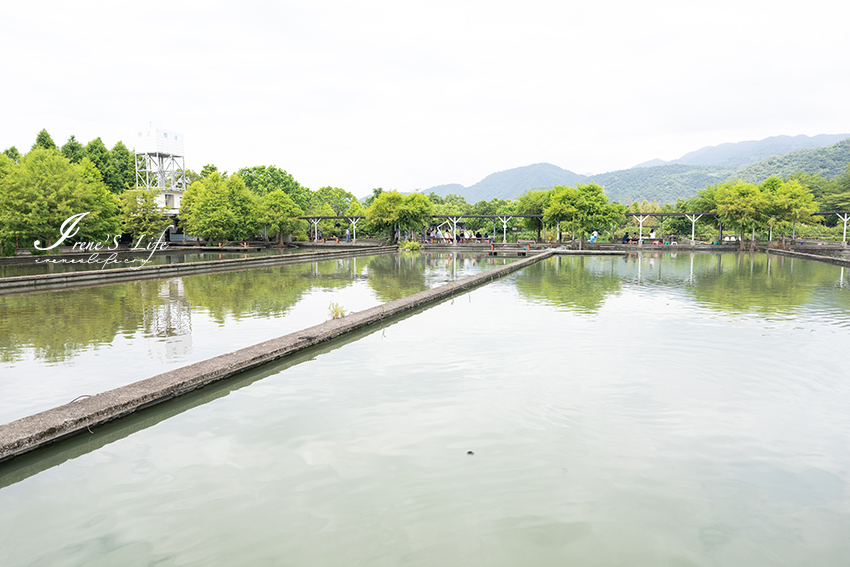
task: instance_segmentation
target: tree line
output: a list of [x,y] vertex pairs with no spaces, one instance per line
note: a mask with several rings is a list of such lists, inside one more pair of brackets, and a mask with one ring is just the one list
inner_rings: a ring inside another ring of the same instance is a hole
[[[502,216],[529,214],[543,217],[516,219],[515,224],[540,239],[544,230],[584,240],[589,233],[627,224],[625,213],[674,212],[715,212],[724,226],[734,228],[742,235],[754,229],[780,233],[799,223],[824,222],[810,216],[819,209],[850,210],[850,165],[843,176],[827,179],[820,175],[800,172],[783,179],[774,176],[759,184],[733,179],[705,187],[695,197],[660,206],[655,202],[611,203],[600,185],[590,183],[528,191],[515,200],[494,198],[470,204],[462,196],[414,193],[408,194],[377,188],[361,203],[352,193],[330,185],[314,191],[301,185],[291,174],[273,165],[245,167],[230,175],[209,163],[199,172],[183,171],[186,185],[178,217],[180,226],[187,234],[213,241],[250,239],[255,236],[276,237],[281,243],[286,233],[302,239],[308,238],[309,223],[297,217],[367,217],[357,225],[357,232],[392,238],[397,230],[410,235],[441,222],[432,217],[463,215]],[[158,190],[135,189],[135,156],[120,141],[109,151],[99,137],[84,145],[72,137],[59,148],[45,130],[40,131],[30,151],[23,155],[13,146],[0,154],[0,237],[5,253],[38,240],[49,243],[66,217],[82,212],[90,212],[81,222],[78,240],[105,241],[116,235],[149,236],[163,231],[172,221],[157,202]],[[500,227],[490,218],[463,219],[464,229],[479,233],[498,233]],[[319,222],[318,229],[326,236],[342,236],[349,227],[348,222],[331,219]],[[673,218],[665,223],[665,232],[690,233],[690,221]],[[718,222],[709,218],[703,227]]]

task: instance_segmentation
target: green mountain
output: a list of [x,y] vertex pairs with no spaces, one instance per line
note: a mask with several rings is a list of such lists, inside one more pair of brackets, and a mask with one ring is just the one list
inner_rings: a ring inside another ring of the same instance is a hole
[[674,164],[645,168],[624,170],[592,176],[588,179],[603,187],[608,198],[623,203],[644,199],[661,203],[674,202],[681,198],[692,198],[698,190],[723,181],[735,172],[734,168],[718,166],[701,166]]
[[784,155],[772,157],[744,167],[731,176],[753,183],[760,183],[771,176],[787,177],[801,171],[806,173],[817,174],[829,179],[839,176],[846,172],[850,161],[850,137],[840,142],[822,148],[808,149],[791,152]]
[[470,203],[496,198],[503,199],[514,199],[519,195],[531,189],[547,189],[557,185],[574,185],[587,179],[586,177],[547,163],[541,163],[493,173],[470,187],[455,184],[436,186],[422,192],[427,195],[432,191],[441,196],[451,193],[461,195]]
[[756,141],[746,141],[735,143],[726,143],[715,146],[709,146],[689,153],[676,160],[665,162],[661,160],[653,160],[635,167],[644,167],[656,165],[698,165],[703,166],[710,165],[730,167],[736,169],[776,156],[799,150],[817,148],[830,145],[847,138],[850,134],[823,134],[810,137],[805,135],[791,136],[776,136]]
[[[623,203],[645,199],[662,203],[671,203],[681,198],[691,198],[700,190],[728,179],[737,178],[752,182],[760,182],[773,175],[785,177],[800,171],[817,174],[830,178],[844,174],[850,161],[850,136],[844,135],[798,136],[778,136],[759,141],[745,142],[708,147],[692,152],[673,162],[653,160],[630,169],[588,176],[578,174],[548,163],[541,163],[494,173],[470,187],[454,184],[438,186],[425,190],[425,194],[434,192],[442,196],[452,193],[463,196],[469,203],[495,198],[515,199],[527,190],[548,189],[555,185],[573,186],[577,183],[594,182],[602,186],[610,199]],[[825,147],[798,148],[805,145],[832,143]],[[783,155],[775,155],[783,149],[787,149]]]

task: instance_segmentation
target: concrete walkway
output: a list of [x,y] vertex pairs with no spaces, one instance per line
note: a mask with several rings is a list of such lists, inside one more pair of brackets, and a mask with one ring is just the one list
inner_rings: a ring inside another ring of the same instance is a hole
[[303,330],[158,375],[148,379],[82,399],[0,426],[0,462],[80,433],[90,432],[91,428],[128,415],[140,410],[236,375],[245,371],[323,343],[369,325],[426,305],[443,300],[529,266],[554,254],[550,250],[525,259],[369,309],[326,322]]

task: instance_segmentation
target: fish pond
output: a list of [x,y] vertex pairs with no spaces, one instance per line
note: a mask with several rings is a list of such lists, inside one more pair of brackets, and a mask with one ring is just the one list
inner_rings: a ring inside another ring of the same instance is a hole
[[[846,353],[850,344],[850,283],[842,267],[758,254],[657,253],[619,257],[554,257],[462,295],[283,361],[250,371],[229,382],[150,409],[41,452],[0,464],[0,543],[5,565],[421,565],[840,566],[850,557],[850,388]],[[248,310],[236,286],[207,290],[205,313],[223,318],[225,334],[238,312],[246,334],[274,311],[260,301]],[[89,334],[47,360],[46,351],[30,346],[11,357],[28,366],[35,387],[42,372],[85,358],[85,345],[101,344]],[[405,285],[407,270],[390,270],[369,300],[384,300],[440,279],[417,276],[417,285]],[[146,365],[144,352],[133,351],[123,365]],[[123,337],[122,321],[108,320],[113,337]],[[328,296],[310,306],[323,320]],[[127,304],[126,317],[139,317],[139,306]],[[126,322],[134,334],[147,326]],[[50,321],[47,309],[33,320]]]

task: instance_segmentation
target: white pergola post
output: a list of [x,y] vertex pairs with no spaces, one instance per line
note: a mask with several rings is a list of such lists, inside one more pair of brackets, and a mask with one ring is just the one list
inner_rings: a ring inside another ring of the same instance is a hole
[[846,247],[847,245],[847,224],[850,219],[850,213],[836,213],[839,218],[843,221],[843,238],[842,245]]
[[643,224],[646,220],[650,218],[649,214],[644,216],[638,216],[634,217],[637,218],[639,222],[639,241],[638,245],[642,247],[642,234]]
[[452,232],[454,237],[452,243],[453,245],[457,243],[458,242],[457,223],[460,219],[460,217],[449,217],[449,220],[452,224],[453,230]]
[[702,214],[696,215],[691,215],[687,214],[685,215],[692,223],[692,227],[691,246],[695,246],[695,224],[697,220],[703,216]]
[[512,217],[510,216],[500,216],[499,219],[502,222],[503,226],[503,244],[506,244],[506,230],[508,222],[510,221]]
[[310,218],[309,221],[313,224],[314,230],[314,242],[318,240],[318,235],[317,237],[318,229],[318,225],[321,219],[317,218]]
[[356,228],[357,222],[362,219],[350,217],[348,218],[349,224],[351,224],[353,229],[352,232],[352,242],[356,241]]

